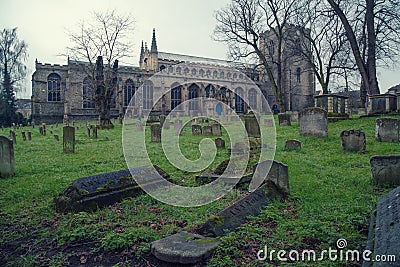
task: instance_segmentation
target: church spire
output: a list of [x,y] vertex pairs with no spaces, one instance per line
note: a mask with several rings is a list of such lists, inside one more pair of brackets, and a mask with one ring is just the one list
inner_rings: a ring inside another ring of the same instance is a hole
[[157,49],[156,37],[155,32],[155,28],[153,28],[153,32],[152,39],[151,49],[150,52],[152,53],[156,53],[158,52]]

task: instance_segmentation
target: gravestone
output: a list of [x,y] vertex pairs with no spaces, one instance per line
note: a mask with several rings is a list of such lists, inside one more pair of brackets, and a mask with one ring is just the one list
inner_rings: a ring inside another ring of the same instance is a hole
[[201,132],[202,130],[202,134],[207,136],[211,136],[213,135],[212,128],[212,127],[208,125],[204,125],[206,126],[203,126]]
[[168,237],[152,242],[150,246],[150,250],[153,255],[158,259],[166,262],[182,264],[194,264],[200,261],[204,260],[210,256],[214,249],[219,245],[220,241],[216,238],[209,238],[196,234],[185,232],[180,232]]
[[93,125],[91,126],[92,130],[92,134],[93,138],[97,139],[98,137],[98,129],[97,125]]
[[0,136],[0,177],[6,177],[14,174],[15,170],[14,155],[14,147],[13,140],[10,139],[5,136]]
[[279,197],[279,193],[277,193],[274,184],[270,182],[269,184],[265,184],[236,202],[225,209],[215,214],[210,216],[209,220],[196,232],[204,236],[213,236],[211,237],[223,236],[234,230],[245,222],[246,222],[248,216],[257,216],[263,207],[267,205],[271,199],[275,199]]
[[[289,181],[288,166],[281,162],[273,160],[266,160],[253,165],[253,180],[258,181],[265,179],[265,181],[269,181],[273,182],[276,186],[278,191],[283,195],[288,195],[290,191],[289,188]],[[256,173],[256,169],[258,169],[257,171]]]
[[192,134],[195,135],[201,135],[202,133],[202,129],[201,125],[194,124],[193,126],[192,124]]
[[28,140],[31,141],[32,139],[32,135],[30,131],[28,131]]
[[87,137],[90,137],[90,125],[86,125],[86,133]]
[[165,115],[161,115],[159,116],[160,120],[160,124],[162,128],[166,119],[166,116]]
[[50,129],[50,134],[53,135],[53,131],[51,130]]
[[[379,199],[376,208],[372,211],[371,216],[367,243],[365,251],[371,251],[368,257],[371,261],[364,260],[362,267],[376,267],[399,266],[398,262],[400,258],[400,252],[398,244],[400,244],[400,188],[399,186]],[[386,261],[373,261],[375,255],[380,255],[380,257],[385,257]],[[388,260],[390,256],[392,260]]]
[[378,118],[376,121],[376,128],[375,135],[377,140],[381,142],[399,142],[399,119],[391,118]]
[[43,136],[46,136],[46,123],[42,123],[42,132]]
[[215,141],[215,143],[217,148],[225,148],[225,141],[224,139],[219,137],[220,138],[216,138]]
[[66,153],[74,153],[75,151],[75,128],[72,126],[64,126],[63,129],[63,152]]
[[301,148],[301,141],[294,139],[290,139],[285,142],[285,149],[290,150],[300,150]]
[[135,179],[146,179],[146,184],[140,184],[144,187],[148,186],[154,188],[164,185],[160,181],[159,174],[165,179],[170,182],[171,180],[168,174],[158,167],[149,165],[135,168],[100,174],[80,178],[76,180],[60,192],[54,199],[57,212],[66,212],[71,211],[75,212],[84,211],[89,211],[116,203],[125,198],[132,197],[142,193],[142,188],[136,183]]
[[211,124],[212,131],[212,135],[215,136],[222,136],[222,129],[221,124],[217,123],[219,122],[215,122]]
[[16,135],[14,131],[12,130],[10,130],[10,136],[15,146],[16,142],[17,143],[16,139]]
[[278,115],[278,121],[280,126],[291,126],[291,118],[290,114],[280,113]]
[[228,152],[232,154],[244,154],[249,152],[250,148],[250,146],[248,142],[243,141],[239,141],[232,144],[231,145],[229,149],[228,147]]
[[143,126],[141,121],[139,119],[136,123],[136,129],[139,131],[143,131]]
[[54,140],[58,142],[59,140],[59,136],[58,135],[54,135]]
[[164,126],[163,124],[164,129],[169,130],[170,128],[170,124],[171,124],[169,119],[167,117],[164,122]]
[[299,127],[300,135],[304,136],[327,137],[328,135],[328,124],[327,113],[324,109],[313,107],[315,108],[308,108],[304,109],[299,112]]
[[265,118],[264,121],[264,125],[267,127],[273,127],[274,123],[273,118]]
[[151,127],[151,141],[154,142],[161,142],[161,129],[162,129],[160,124],[152,124]]
[[27,140],[26,135],[27,134],[23,131],[22,133],[21,131],[23,141],[26,141]]
[[386,183],[391,184],[400,185],[400,155],[398,154],[396,155],[380,155],[371,157],[370,160],[371,171],[373,180],[378,183]]
[[43,135],[43,127],[41,126],[39,126],[39,131],[40,135]]
[[249,137],[261,137],[261,134],[259,124],[255,115],[253,112],[250,112],[250,113],[244,116],[245,128],[247,132]]
[[343,150],[349,151],[360,152],[364,152],[366,149],[366,139],[365,134],[363,131],[359,130],[355,130],[351,129],[352,130],[346,130],[342,131],[340,135],[341,138],[341,142]]

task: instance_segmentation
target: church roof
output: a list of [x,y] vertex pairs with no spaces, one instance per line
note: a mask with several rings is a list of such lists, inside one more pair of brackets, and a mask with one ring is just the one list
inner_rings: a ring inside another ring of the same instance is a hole
[[182,62],[189,62],[202,63],[216,65],[231,66],[234,64],[230,61],[203,57],[187,55],[178,54],[165,52],[158,52],[158,58],[161,60],[175,61]]

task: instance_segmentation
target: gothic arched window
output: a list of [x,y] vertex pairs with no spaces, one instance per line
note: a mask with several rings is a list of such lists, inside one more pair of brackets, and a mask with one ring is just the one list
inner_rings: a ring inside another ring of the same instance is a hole
[[199,86],[195,84],[193,84],[188,87],[189,95],[188,99],[195,99],[197,100],[191,100],[189,103],[189,110],[197,110],[198,108],[198,100],[196,98],[198,98],[199,94]]
[[153,106],[153,83],[150,81],[146,80],[143,85],[143,109],[151,109]]
[[128,79],[125,83],[123,89],[123,94],[124,106],[133,106],[135,102],[133,101],[135,100],[134,98],[135,90],[134,83],[132,79]]
[[177,83],[176,83],[171,86],[172,90],[171,91],[171,110],[175,109],[177,107],[181,104],[182,100],[182,94],[181,85],[180,85]]
[[298,68],[296,70],[296,79],[297,83],[300,83],[301,81],[301,70],[302,69]]
[[54,73],[51,73],[48,77],[47,81],[48,97],[48,101],[52,102],[61,101],[61,78],[58,74]]
[[256,90],[252,88],[252,89],[249,90],[248,95],[249,100],[249,104],[252,109],[256,109],[257,107],[257,94]]

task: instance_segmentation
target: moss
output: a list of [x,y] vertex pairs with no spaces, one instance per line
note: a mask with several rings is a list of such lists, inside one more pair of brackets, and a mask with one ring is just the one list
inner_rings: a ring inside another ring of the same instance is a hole
[[210,222],[217,226],[223,226],[225,221],[225,217],[223,216],[211,215],[209,221],[210,219]]
[[108,190],[111,186],[111,185],[115,183],[115,181],[113,180],[109,180],[108,183],[101,187],[98,187],[96,190],[96,192],[99,192]]
[[202,239],[198,239],[194,240],[195,243],[204,244],[208,243],[212,243],[219,242],[219,239],[217,238],[200,238]]

